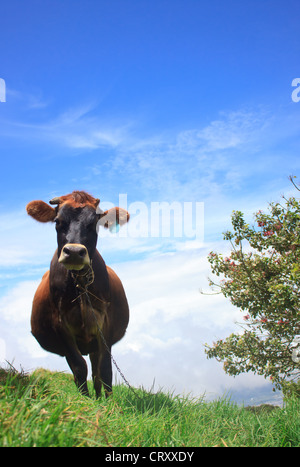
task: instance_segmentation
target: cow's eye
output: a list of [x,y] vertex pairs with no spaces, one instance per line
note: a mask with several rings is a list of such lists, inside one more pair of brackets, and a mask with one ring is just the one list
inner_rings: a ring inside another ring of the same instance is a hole
[[61,219],[57,218],[54,221],[56,225],[56,229],[59,230],[66,230],[67,226],[66,222]]
[[96,228],[96,226],[98,219],[96,219],[94,220],[87,225],[87,229],[91,231],[95,230]]

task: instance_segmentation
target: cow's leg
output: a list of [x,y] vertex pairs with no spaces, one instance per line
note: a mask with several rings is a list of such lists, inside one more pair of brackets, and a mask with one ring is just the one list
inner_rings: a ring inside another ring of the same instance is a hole
[[103,350],[103,353],[99,352],[95,352],[90,354],[90,358],[92,367],[92,371],[94,386],[97,398],[99,398],[101,394],[102,383],[105,391],[105,396],[108,397],[112,392],[112,373],[111,358],[110,354],[107,350]]
[[75,383],[82,394],[89,397],[89,393],[87,385],[87,365],[85,359],[81,355],[77,349],[75,349],[66,356],[67,361],[74,375],[74,379]]
[[101,354],[99,351],[88,354],[90,358],[92,369],[92,376],[94,387],[96,393],[96,397],[99,398],[101,395],[102,381],[100,376],[100,372]]
[[[101,361],[100,372],[102,379],[105,392],[105,396],[107,397],[112,394],[112,368],[111,353],[106,350]],[[111,347],[110,350],[111,352]]]

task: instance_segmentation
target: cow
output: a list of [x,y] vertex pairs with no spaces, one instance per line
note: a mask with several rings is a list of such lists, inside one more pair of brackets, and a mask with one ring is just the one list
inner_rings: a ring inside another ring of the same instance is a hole
[[88,396],[87,377],[87,365],[83,355],[89,355],[91,363],[93,381],[96,397],[100,397],[102,384],[106,397],[112,392],[112,379],[111,346],[124,337],[129,320],[129,307],[122,283],[114,271],[106,265],[96,247],[99,224],[107,228],[125,224],[130,218],[128,211],[117,207],[103,212],[99,207],[100,200],[93,197],[85,191],[74,191],[70,194],[54,198],[48,204],[41,200],[31,201],[26,207],[27,213],[38,222],[55,222],[57,234],[57,248],[52,259],[49,270],[45,273],[33,299],[31,319],[31,333],[45,350],[65,357],[74,377],[74,381],[82,394]]

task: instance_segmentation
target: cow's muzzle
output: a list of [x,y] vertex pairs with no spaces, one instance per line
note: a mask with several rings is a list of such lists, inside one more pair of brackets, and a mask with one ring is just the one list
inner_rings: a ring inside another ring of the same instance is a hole
[[86,266],[90,266],[90,258],[87,249],[84,245],[80,244],[73,243],[69,243],[64,246],[61,251],[58,261],[63,264],[66,269],[71,270],[81,270]]

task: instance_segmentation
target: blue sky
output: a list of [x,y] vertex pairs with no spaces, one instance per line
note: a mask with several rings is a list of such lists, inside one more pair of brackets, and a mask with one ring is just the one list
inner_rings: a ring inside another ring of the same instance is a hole
[[[228,246],[222,242],[222,232],[228,228],[232,209],[242,210],[247,216],[293,191],[288,180],[290,174],[300,175],[300,104],[292,101],[292,80],[300,76],[300,5],[298,0],[208,0],[53,0],[1,1],[1,41],[0,77],[6,82],[6,102],[0,102],[0,152],[1,156],[0,211],[1,235],[0,260],[1,270],[0,307],[2,354],[26,367],[44,366],[67,369],[62,360],[40,351],[29,332],[30,304],[34,290],[55,249],[55,233],[52,226],[41,226],[25,216],[25,205],[32,199],[48,200],[76,189],[85,189],[105,202],[119,204],[119,194],[126,194],[129,207],[140,201],[149,207],[154,202],[204,203],[204,242],[186,238],[125,238],[101,233],[99,248],[108,264],[112,264],[123,280],[132,310],[131,326],[124,341],[116,346],[117,355],[134,384],[150,385],[154,378],[163,386],[173,385],[176,390],[218,393],[233,388],[260,388],[266,383],[250,375],[234,379],[224,376],[221,365],[205,359],[201,345],[235,330],[234,321],[240,314],[220,297],[203,298],[198,288],[206,288],[209,271],[205,258],[209,250],[225,251]],[[162,352],[164,364],[156,365]],[[198,364],[194,354],[202,354]],[[180,368],[175,364],[182,358]]]

